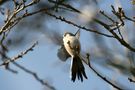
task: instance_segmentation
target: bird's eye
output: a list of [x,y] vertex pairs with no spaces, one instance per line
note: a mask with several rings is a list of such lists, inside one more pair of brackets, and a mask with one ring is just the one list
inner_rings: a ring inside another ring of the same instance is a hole
[[67,33],[64,33],[63,37],[64,37],[69,33],[65,32]]
[[63,36],[64,38],[66,36],[66,32]]

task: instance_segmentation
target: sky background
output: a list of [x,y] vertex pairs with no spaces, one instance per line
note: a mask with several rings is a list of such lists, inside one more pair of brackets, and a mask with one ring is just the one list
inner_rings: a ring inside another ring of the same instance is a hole
[[[58,57],[57,56],[57,49],[60,47],[55,45],[49,41],[46,40],[44,35],[41,35],[41,37],[36,39],[40,42],[39,43],[34,49],[34,51],[30,52],[22,58],[17,61],[18,63],[32,71],[37,73],[40,78],[43,79],[52,85],[58,90],[113,90],[112,86],[111,86],[107,83],[99,78],[93,71],[89,69],[89,67],[85,65],[85,70],[88,77],[88,81],[84,79],[83,83],[77,80],[76,81],[75,83],[72,82],[69,77],[70,59],[68,61],[64,62],[60,61]],[[0,89],[3,90],[48,90],[48,89],[39,83],[34,77],[11,64],[11,67],[19,72],[18,74],[14,74],[4,69],[4,67],[0,67]],[[122,84],[127,86],[130,85],[129,89],[134,90],[135,87],[133,83],[129,83],[126,77],[125,76],[121,76],[117,70],[113,71],[113,72],[93,62],[91,64],[100,72],[106,77],[110,79],[117,79],[117,81],[122,82],[124,82]],[[128,10],[131,7],[130,0],[105,0],[100,4],[99,4],[100,9],[111,13],[111,9],[110,5],[117,5],[121,4],[123,8]],[[54,27],[59,27],[59,32],[60,30],[61,35],[67,30],[74,33],[78,29],[72,26],[53,19],[53,20],[48,23],[48,27],[52,27],[52,25],[54,30],[56,28]],[[91,50],[91,48],[87,48],[94,46],[93,42],[91,39],[88,43],[87,41],[89,40],[90,36],[86,31],[81,31],[81,36],[80,40],[82,44],[82,49],[85,50]],[[12,57],[16,55],[20,52],[23,51],[33,44],[33,42],[30,42],[30,43],[23,47],[24,48],[17,49],[8,53],[8,55]],[[80,20],[79,24],[80,23],[85,25],[86,22]],[[44,42],[43,42],[45,38],[46,43]],[[100,3],[100,0],[98,0],[99,2]],[[120,2],[120,3],[117,2],[121,1]]]

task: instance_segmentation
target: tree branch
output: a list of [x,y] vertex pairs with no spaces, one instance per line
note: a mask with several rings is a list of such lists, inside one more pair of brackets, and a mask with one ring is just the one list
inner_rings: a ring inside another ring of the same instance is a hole
[[16,61],[17,60],[20,58],[21,58],[25,55],[30,51],[33,51],[33,49],[38,43],[39,42],[35,42],[32,46],[23,52],[22,52],[16,56],[3,62],[0,66],[5,66],[12,62]]
[[44,85],[50,89],[51,90],[56,90],[56,88],[55,87],[50,85],[50,84],[47,83],[49,82],[46,82],[37,75],[38,74],[30,70],[19,64],[15,62],[13,62],[13,64],[25,72],[33,76],[37,81],[43,85]]
[[88,65],[91,70],[99,77],[110,85],[119,90],[124,90],[122,89],[113,83],[103,76],[98,72],[91,66],[89,58],[89,54],[87,52],[87,57],[88,63],[86,60],[82,59],[85,64]]

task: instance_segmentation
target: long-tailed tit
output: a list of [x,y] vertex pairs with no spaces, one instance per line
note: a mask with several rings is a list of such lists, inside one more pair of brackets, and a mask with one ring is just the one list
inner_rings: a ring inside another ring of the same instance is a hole
[[[50,31],[52,32],[47,31],[47,34],[45,36],[52,42],[56,45],[61,46],[58,50],[57,54],[58,58],[62,61],[66,61],[67,59],[71,57],[71,80],[74,81],[75,81],[75,80],[78,75],[78,79],[82,79],[80,80],[83,81],[83,77],[85,77],[87,80],[87,76],[86,76],[84,67],[82,63],[82,61],[80,57],[80,52],[81,48],[79,40],[80,34],[80,30],[78,30],[75,34],[69,33],[65,33],[62,38],[62,36],[61,36],[59,32],[53,31],[54,32]],[[82,57],[82,54],[81,55]]]
[[71,71],[71,80],[74,82],[76,79],[77,76],[80,81],[80,78],[82,82],[83,81],[83,77],[85,77],[87,80],[86,72],[85,74],[85,69],[82,62],[80,54],[81,47],[79,39],[79,35],[80,31],[78,30],[79,31],[75,34],[74,34],[67,32],[63,35],[63,42],[65,49],[67,52],[71,57],[71,69],[70,67]]

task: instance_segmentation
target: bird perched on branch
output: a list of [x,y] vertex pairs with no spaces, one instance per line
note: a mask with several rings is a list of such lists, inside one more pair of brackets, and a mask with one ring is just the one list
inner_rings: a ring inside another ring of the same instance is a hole
[[57,55],[58,57],[61,61],[64,61],[69,60],[67,59],[71,57],[71,69],[70,67],[71,71],[70,69],[71,74],[70,72],[71,80],[74,82],[76,79],[77,76],[79,80],[83,81],[83,77],[87,79],[86,72],[85,74],[85,69],[82,62],[82,58],[84,61],[84,57],[81,53],[80,55],[80,51],[82,52],[80,43],[79,39],[80,35],[80,30],[79,30],[74,34],[67,32],[63,35],[63,38],[57,30],[57,32],[55,31],[46,31],[47,34],[45,35],[50,41],[51,39],[51,42],[58,46],[62,46],[58,49]]
[[63,35],[63,43],[64,47],[67,52],[71,57],[71,69],[70,67],[71,71],[71,80],[74,82],[76,79],[77,76],[80,81],[80,78],[82,82],[83,81],[83,77],[87,79],[86,72],[85,74],[85,69],[82,62],[82,57],[81,59],[80,53],[81,47],[79,39],[80,35],[80,30],[79,30],[75,33],[77,34],[74,34],[67,32]]

